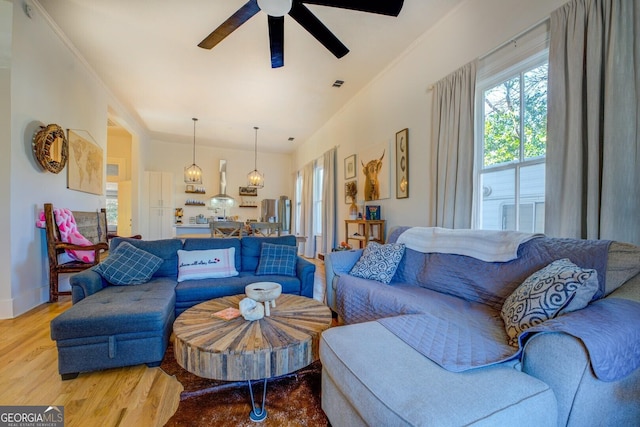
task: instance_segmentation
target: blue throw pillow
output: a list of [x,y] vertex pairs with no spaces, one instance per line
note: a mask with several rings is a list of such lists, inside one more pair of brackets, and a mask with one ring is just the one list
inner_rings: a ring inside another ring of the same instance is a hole
[[296,246],[286,245],[280,245],[268,243],[263,243],[261,249],[260,259],[255,275],[273,275],[296,276],[297,249]]
[[365,279],[376,280],[389,285],[405,252],[405,245],[401,243],[390,243],[382,245],[376,242],[369,242],[360,258],[348,274]]
[[152,276],[161,266],[163,259],[157,256],[143,250],[135,247],[129,243],[123,242],[102,262],[93,268],[106,280],[113,285],[136,285],[148,282]]

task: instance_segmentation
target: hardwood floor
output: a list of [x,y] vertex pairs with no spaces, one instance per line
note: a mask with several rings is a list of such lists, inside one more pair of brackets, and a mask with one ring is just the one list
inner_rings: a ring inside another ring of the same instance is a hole
[[[14,319],[0,321],[0,405],[43,405],[64,406],[66,427],[96,425],[101,427],[118,426],[163,426],[178,408],[180,394],[184,388],[175,378],[167,375],[159,368],[149,368],[143,365],[82,374],[74,380],[62,381],[57,370],[57,354],[55,343],[50,337],[49,323],[56,316],[71,306],[70,297],[62,296],[59,302],[43,304]],[[317,266],[314,289],[321,294],[315,297],[321,299],[324,295],[324,265],[321,260],[311,260]]]
[[167,375],[159,368],[149,368],[144,365],[83,374],[74,380],[62,381],[57,370],[57,353],[55,344],[50,337],[49,324],[52,319],[71,305],[70,297],[61,297],[61,302],[42,305],[14,319],[0,321],[0,405],[43,405],[64,406],[66,426],[78,426],[97,425],[102,427],[113,426],[163,426],[178,408],[180,394],[184,387],[174,378]]

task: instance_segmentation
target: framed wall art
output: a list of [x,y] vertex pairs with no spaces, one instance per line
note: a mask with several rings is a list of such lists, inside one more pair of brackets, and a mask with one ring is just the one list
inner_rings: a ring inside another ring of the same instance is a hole
[[408,151],[408,129],[404,129],[396,133],[396,199],[409,198],[409,174]]
[[356,203],[357,199],[357,183],[356,179],[351,181],[345,182],[345,203],[347,204]]
[[[86,139],[75,131],[70,129],[68,132],[69,154],[68,168],[68,182],[67,187],[70,189],[99,195],[103,195],[103,152],[102,148]],[[92,139],[91,135],[84,131],[80,131],[85,133]]]
[[239,187],[239,195],[242,196],[256,196],[258,195],[257,188],[258,187]]
[[352,155],[347,157],[344,161],[344,171],[345,179],[347,180],[356,178],[356,155],[354,154]]

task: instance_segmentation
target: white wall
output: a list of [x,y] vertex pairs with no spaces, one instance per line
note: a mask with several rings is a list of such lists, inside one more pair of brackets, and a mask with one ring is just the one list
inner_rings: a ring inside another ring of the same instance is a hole
[[[564,4],[566,0],[469,0],[462,3],[419,39],[393,63],[344,107],[295,152],[294,169],[298,169],[332,147],[338,144],[338,222],[339,238],[342,228],[339,221],[348,217],[348,205],[343,202],[344,169],[342,165],[343,159],[369,145],[390,142],[393,148],[390,160],[392,177],[391,198],[375,202],[382,206],[382,218],[387,220],[387,226],[402,225],[426,226],[434,224],[428,216],[431,210],[430,173],[426,165],[430,165],[430,120],[432,96],[428,89],[432,84],[463,65],[485,54],[549,16],[550,12]],[[395,132],[409,128],[409,149],[410,197],[406,199],[395,199]]]
[[[202,200],[208,204],[208,200],[214,195],[219,193],[220,186],[219,171],[219,160],[227,160],[227,194],[235,198],[239,203],[238,188],[247,185],[247,174],[254,169],[254,151],[239,150],[201,146],[196,144],[196,164],[203,169],[203,185],[207,191],[205,196],[189,194],[185,194],[185,185],[183,179],[183,171],[185,166],[191,165],[193,158],[193,146],[178,142],[153,140],[143,160],[145,170],[154,171],[170,172],[174,174],[174,190],[176,207],[183,207],[184,211],[183,223],[188,223],[188,217],[200,214],[207,216],[213,215],[212,211],[202,207],[184,207],[185,199],[190,198]],[[265,177],[265,187],[258,190],[258,196],[244,199],[256,201],[259,206],[259,201],[266,198],[276,199],[283,195],[293,198],[293,183],[291,177],[292,166],[290,154],[265,153],[258,151],[258,159],[257,168]],[[244,208],[234,207],[226,215],[238,215],[242,221],[251,218],[258,218],[260,214],[260,208]]]
[[4,236],[4,244],[0,246],[0,304],[0,318],[3,313],[12,313],[11,292],[9,282],[11,267],[11,226],[10,221],[11,215],[10,202],[11,181],[10,177],[11,171],[11,95],[11,50],[13,11],[13,2],[5,0],[0,0],[0,199],[4,208],[0,210],[0,235]]
[[[108,105],[118,105],[106,88],[62,40],[47,22],[38,7],[34,8],[33,18],[29,19],[23,11],[22,2],[14,2],[12,13],[10,61],[10,93],[0,104],[1,121],[10,116],[10,140],[3,138],[9,148],[1,161],[3,175],[10,175],[10,182],[3,179],[1,199],[10,219],[0,221],[6,229],[4,247],[10,246],[10,254],[0,257],[10,268],[0,268],[0,318],[14,317],[48,300],[48,268],[46,260],[46,246],[43,231],[35,227],[36,215],[46,202],[76,210],[96,210],[105,206],[104,197],[67,189],[66,169],[58,174],[44,172],[34,160],[31,145],[33,135],[41,124],[57,123],[65,129],[82,129],[88,131],[103,150],[106,158],[106,122]],[[0,67],[0,92],[5,92],[7,79],[6,67]],[[3,25],[5,20],[9,1],[0,0]],[[5,100],[10,98],[10,114],[5,114]],[[6,136],[5,126],[1,126],[2,137]]]

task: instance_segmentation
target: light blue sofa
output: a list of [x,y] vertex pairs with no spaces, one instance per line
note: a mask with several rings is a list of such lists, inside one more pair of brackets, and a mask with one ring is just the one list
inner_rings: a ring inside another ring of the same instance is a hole
[[[609,382],[598,379],[594,373],[587,349],[581,340],[564,332],[547,332],[530,335],[519,358],[457,373],[445,369],[416,350],[420,344],[410,338],[448,341],[461,333],[444,322],[444,331],[430,335],[416,328],[404,331],[404,340],[383,324],[391,319],[398,321],[436,314],[444,318],[462,316],[470,317],[481,328],[495,327],[494,336],[505,336],[499,312],[491,303],[480,303],[459,294],[481,294],[466,285],[467,279],[495,272],[497,281],[504,281],[505,268],[518,263],[481,267],[475,271],[460,263],[459,255],[430,256],[407,249],[390,284],[350,276],[349,272],[361,256],[362,250],[334,252],[325,256],[328,304],[347,325],[324,331],[319,345],[322,364],[322,406],[333,426],[453,426],[468,425],[499,426],[614,426],[640,425],[640,368],[621,379]],[[608,248],[606,267],[606,300],[615,298],[640,302],[640,247],[614,242]],[[630,331],[628,337],[637,351],[640,338],[640,324],[625,325]],[[424,272],[430,269],[448,278],[440,283],[424,283]],[[508,295],[518,284],[505,282],[504,295]],[[398,228],[389,234],[393,242],[405,228]],[[589,306],[579,312],[587,313],[594,308]],[[578,240],[574,243],[588,246],[588,242]],[[525,277],[531,272],[523,271],[521,276]],[[502,303],[498,297],[493,305]]]
[[[148,283],[132,286],[112,286],[99,274],[92,270],[86,270],[71,277],[73,306],[51,321],[51,338],[56,341],[58,352],[58,367],[63,379],[74,379],[78,373],[139,364],[158,366],[162,360],[167,347],[175,318],[185,310],[201,302],[224,296],[242,294],[246,285],[260,281],[272,281],[282,284],[282,292],[312,297],[315,265],[297,256],[296,276],[267,275],[255,276],[263,242],[284,245],[296,246],[295,236],[266,237],[250,237],[241,238],[215,238],[171,239],[152,241],[118,238],[111,240],[111,253],[124,241],[136,247],[153,254],[163,259],[161,266]],[[221,249],[235,247],[235,265],[240,275],[227,278],[177,281],[178,269],[178,250]]]

